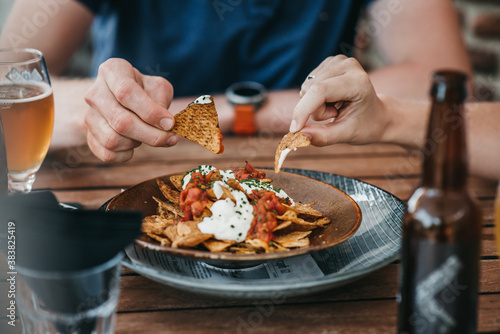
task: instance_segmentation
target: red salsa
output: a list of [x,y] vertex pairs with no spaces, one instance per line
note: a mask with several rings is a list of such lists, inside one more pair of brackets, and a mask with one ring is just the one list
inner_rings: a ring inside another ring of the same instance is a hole
[[[259,239],[268,244],[272,241],[274,237],[272,231],[277,227],[277,215],[281,215],[285,213],[285,208],[282,204],[290,204],[289,199],[285,199],[280,197],[273,191],[261,189],[262,190],[252,190],[252,194],[247,194],[253,207],[253,219],[247,237],[251,239]],[[183,221],[191,220],[202,216],[209,202],[207,194],[207,189],[211,187],[213,171],[204,176],[201,172],[193,172],[189,182],[181,192],[179,202],[180,208],[184,213]],[[233,170],[236,179],[239,181],[251,179],[265,179],[265,173],[257,170],[247,162],[244,169]]]

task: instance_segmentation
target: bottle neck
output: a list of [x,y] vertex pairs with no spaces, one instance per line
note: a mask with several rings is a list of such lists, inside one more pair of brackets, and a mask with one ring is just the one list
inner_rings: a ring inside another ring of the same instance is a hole
[[426,142],[424,146],[423,183],[423,187],[436,188],[447,190],[460,190],[466,186],[467,172],[467,163],[464,112],[463,98],[451,99],[440,99],[439,97],[433,96],[430,119]]

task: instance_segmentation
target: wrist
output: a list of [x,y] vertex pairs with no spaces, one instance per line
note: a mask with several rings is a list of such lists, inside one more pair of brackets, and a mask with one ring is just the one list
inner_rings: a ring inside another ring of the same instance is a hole
[[382,134],[380,140],[381,143],[393,144],[396,143],[398,136],[398,125],[400,116],[399,111],[397,105],[397,100],[391,97],[382,94],[378,94],[377,97],[379,102],[378,107],[375,111],[383,120],[383,125],[384,123]]
[[55,76],[52,80],[52,86],[54,93],[54,101],[55,115],[53,132],[50,150],[56,150],[69,147],[84,145],[86,143],[87,129],[85,122],[85,115],[89,107],[84,100],[85,95],[94,80],[86,79],[62,79]]
[[428,120],[428,104],[424,103],[398,99],[389,96],[379,95],[380,106],[379,108],[386,125],[380,140],[381,143],[394,144],[410,149],[420,148],[424,140],[426,127]]
[[234,135],[252,135],[257,132],[256,117],[256,113],[265,101],[267,96],[267,90],[262,84],[251,81],[245,81],[243,82],[238,82],[231,85],[226,89],[225,95],[228,102],[233,106],[234,110],[233,124],[231,129]]

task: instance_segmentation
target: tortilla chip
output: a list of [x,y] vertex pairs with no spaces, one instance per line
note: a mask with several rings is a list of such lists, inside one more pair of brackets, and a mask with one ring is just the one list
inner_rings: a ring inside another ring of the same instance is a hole
[[208,181],[211,182],[218,181],[222,181],[222,177],[219,170],[217,169],[214,170],[210,172]]
[[211,202],[209,202],[201,215],[202,216],[197,217],[195,216],[193,220],[197,222],[198,223],[202,221],[203,219],[203,218],[212,216],[212,213],[209,207],[210,207],[214,204]]
[[287,248],[276,242],[271,241],[270,245],[270,249],[273,251],[288,251],[291,250]]
[[161,180],[157,178],[157,183],[162,193],[165,197],[166,199],[172,203],[179,203],[180,193],[179,191],[173,188]]
[[310,241],[309,238],[302,238],[304,239],[294,240],[289,240],[282,242],[275,242],[276,245],[281,245],[286,248],[296,248],[307,247],[310,245]]
[[168,213],[173,213],[175,217],[184,217],[184,213],[180,208],[178,204],[174,204],[162,201],[154,196],[153,195],[153,199],[159,204],[157,209],[159,215],[165,217],[169,217]]
[[181,237],[183,237],[189,235],[193,233],[201,233],[201,232],[198,227],[198,223],[193,221],[186,221],[184,222],[178,222],[177,225],[177,234]]
[[250,249],[245,247],[233,247],[229,248],[229,250],[231,253],[240,254],[255,254],[258,252],[254,249]]
[[164,230],[163,235],[167,236],[171,241],[173,241],[179,238],[178,234],[177,233],[177,226],[175,225],[170,225]]
[[297,148],[309,146],[311,143],[308,137],[301,132],[294,132],[296,133],[288,132],[282,139],[279,144],[275,154],[274,170],[277,174],[280,172],[282,165],[286,157],[291,150],[296,150]]
[[170,181],[175,188],[179,191],[182,191],[182,180],[184,179],[185,175],[174,175],[170,177]]
[[157,241],[160,242],[161,246],[167,246],[165,247],[171,246],[172,243],[171,242],[168,238],[164,237],[162,237],[158,235],[151,233],[146,233],[148,237]]
[[233,240],[222,240],[212,239],[212,238],[203,242],[203,245],[209,250],[213,252],[221,252],[225,250],[229,247],[237,243]]
[[294,206],[290,206],[285,204],[283,204],[286,208],[291,209],[295,211],[300,215],[303,215],[309,217],[315,218],[324,216],[323,214],[310,206],[310,204],[305,204],[297,202],[296,201]]
[[191,103],[183,110],[174,116],[175,124],[171,131],[201,145],[214,153],[219,154],[223,152],[224,148],[222,144],[223,137],[219,128],[217,111],[216,111],[212,96],[207,96],[211,99],[210,103],[203,104],[197,103]]
[[246,239],[245,242],[247,245],[257,249],[262,249],[266,250],[266,253],[269,249],[269,244],[268,244],[263,241],[259,239],[255,238],[256,239]]
[[141,229],[143,233],[145,233],[162,234],[166,227],[175,223],[174,222],[173,220],[169,220],[157,215],[152,215],[154,216],[148,216],[143,219]]
[[221,197],[219,198],[222,200],[226,200],[224,199],[229,198],[232,202],[236,204],[237,201],[236,200],[228,187],[222,186],[221,188],[223,191],[223,193]]
[[292,223],[291,225],[280,230],[274,232],[274,236],[280,236],[295,232],[308,232],[313,230],[319,227],[318,225],[314,225],[312,224],[308,225],[304,225]]
[[277,243],[287,248],[302,247],[308,246],[309,244],[309,238],[306,237],[312,232],[310,231],[298,231],[296,232],[292,232],[284,235],[276,236],[274,240],[273,239],[273,243]]
[[213,187],[206,190],[207,191],[207,195],[210,200],[216,202],[214,201],[220,200],[224,200],[227,198],[228,198],[234,203],[236,203],[237,202],[233,195],[228,187],[224,185],[225,186],[221,186],[222,193],[218,199],[216,196]]
[[285,221],[284,221],[276,226],[276,228],[274,228],[273,232],[275,232],[286,228],[290,226],[291,224],[292,226],[292,221],[288,220],[287,220]]
[[295,210],[290,210],[290,209],[286,211],[285,212],[283,215],[277,215],[277,218],[281,220],[288,221],[286,220],[293,221],[298,218],[297,213]]
[[206,240],[211,238],[214,236],[210,234],[206,234],[199,232],[201,233],[196,233],[190,234],[178,239],[172,243],[172,247],[176,248],[177,247],[194,247],[200,244]]
[[175,231],[169,227],[165,231],[170,239],[172,240],[172,248],[185,247],[194,247],[198,245],[208,239],[212,238],[214,236],[211,234],[205,234],[200,231],[198,227],[198,222],[192,221],[187,221],[183,222],[178,222],[175,226]]
[[235,190],[241,191],[245,193],[246,193],[244,189],[239,182],[235,179],[228,179],[227,183],[229,186]]
[[288,220],[295,224],[307,226],[313,226],[311,227],[321,226],[326,224],[329,223],[329,219],[326,217],[319,219],[315,221],[309,221],[302,218],[298,217],[297,211],[293,210],[287,210],[284,214],[280,216],[278,214],[277,218],[283,220],[287,221]]

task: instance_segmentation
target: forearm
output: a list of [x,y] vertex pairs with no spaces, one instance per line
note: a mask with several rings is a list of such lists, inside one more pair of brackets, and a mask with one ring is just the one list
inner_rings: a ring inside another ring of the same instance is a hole
[[419,64],[408,62],[392,65],[391,65],[369,72],[370,80],[371,80],[377,94],[381,94],[404,99],[422,100],[423,101],[428,100],[431,81],[430,80],[430,76],[431,70],[424,67]]
[[[377,94],[381,94],[404,99],[410,99],[418,101],[428,101],[430,96],[431,80],[432,73],[439,69],[446,68],[446,66],[438,67],[409,61],[403,63],[387,66],[370,72],[369,75]],[[469,75],[468,88],[469,92],[473,92],[473,84],[469,68],[466,65],[465,67],[455,66],[455,68]]]
[[93,79],[66,79],[52,78],[52,83],[55,107],[55,117],[54,130],[50,150],[56,150],[68,147],[82,145],[86,144],[86,130],[84,124],[85,113],[88,107],[84,100],[84,96],[87,91],[93,82]]
[[[500,145],[500,131],[497,130],[500,123],[500,103],[467,103],[466,107],[467,145],[469,165],[469,171],[473,175],[491,179],[500,179],[500,155],[496,154]],[[391,119],[390,124],[382,138],[382,142],[400,145],[410,150],[422,150],[425,141],[430,111],[430,104],[412,102],[381,96],[383,110]]]
[[468,103],[466,107],[467,132],[469,165],[470,171],[472,174],[492,179],[500,180],[500,155],[498,154],[500,145],[500,133],[499,129],[500,119],[500,103]]
[[[44,54],[49,71],[53,75],[58,75],[63,71],[74,53],[86,36],[94,16],[84,5],[77,1],[49,1],[16,0],[0,35],[0,48],[22,48],[26,47],[38,49]],[[42,18],[44,14],[50,17],[47,22],[40,25],[36,22],[36,18]]]
[[403,0],[395,2],[391,0],[378,0],[373,2],[368,11],[369,20],[373,22],[380,22],[380,13],[391,13],[386,25],[381,25],[379,33],[373,36],[377,43],[378,49],[388,67],[375,71],[370,75],[377,93],[389,95],[400,98],[425,99],[429,96],[430,80],[430,75],[437,70],[445,68],[461,71],[471,76],[471,66],[462,36],[458,18],[453,2],[449,0],[421,0],[417,1]]
[[381,143],[396,144],[402,146],[410,150],[413,150],[422,148],[425,140],[426,132],[430,113],[430,104],[423,102],[415,102],[391,97],[383,95],[379,95],[381,102],[381,112],[385,114],[384,118],[388,119],[388,125],[381,139]]

